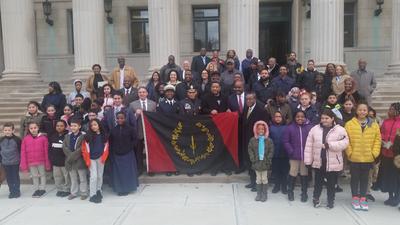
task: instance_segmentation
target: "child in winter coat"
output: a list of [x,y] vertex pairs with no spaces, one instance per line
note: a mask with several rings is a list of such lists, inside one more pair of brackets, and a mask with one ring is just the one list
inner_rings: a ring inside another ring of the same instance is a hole
[[50,171],[51,167],[48,155],[48,139],[46,135],[39,134],[39,124],[35,122],[28,123],[28,133],[22,141],[21,148],[21,158],[20,167],[23,172],[27,172],[29,168],[29,170],[32,178],[35,191],[32,196],[34,198],[39,198],[45,194],[46,178],[46,170]]
[[352,205],[353,209],[366,211],[369,209],[366,197],[369,179],[369,172],[372,168],[374,161],[379,157],[381,146],[381,136],[379,126],[377,123],[368,117],[368,105],[365,103],[359,103],[356,109],[356,117],[346,123],[345,128],[349,137],[350,143],[346,151],[346,153],[350,162]]
[[20,198],[20,180],[19,173],[20,155],[21,139],[14,135],[14,124],[10,123],[5,123],[3,126],[3,132],[4,136],[0,138],[0,164],[4,167],[6,174],[6,178],[10,193],[8,197],[10,198]]
[[27,106],[27,111],[24,117],[22,119],[21,117],[20,130],[20,138],[23,138],[28,132],[28,124],[31,122],[35,122],[39,124],[40,124],[44,115],[39,109],[40,109],[40,105],[38,102],[34,101],[30,101]]
[[103,180],[104,165],[108,156],[109,152],[109,147],[108,138],[101,123],[98,119],[94,119],[89,122],[89,130],[84,139],[82,145],[82,154],[85,161],[86,165],[89,169],[90,173],[90,202],[97,203],[101,203],[103,197],[101,192]]
[[56,196],[59,197],[65,197],[69,195],[70,185],[70,180],[68,175],[68,171],[65,168],[65,155],[62,147],[65,136],[68,132],[66,130],[67,123],[63,120],[56,121],[56,134],[49,136],[49,157],[50,161],[53,166],[53,175],[57,191]]
[[342,153],[347,147],[349,143],[346,131],[342,126],[335,124],[335,115],[331,110],[327,109],[321,113],[321,123],[313,127],[309,132],[304,152],[304,161],[306,165],[314,168],[315,173],[314,180],[313,206],[317,208],[321,205],[319,199],[323,188],[324,178],[328,182],[326,182],[328,201],[327,207],[330,209],[334,207],[335,191],[335,186],[339,172],[343,169],[343,157]]
[[65,113],[62,115],[60,119],[66,122],[67,125],[66,128],[67,131],[70,131],[69,122],[69,121],[74,115],[73,110],[73,106],[69,104],[67,104],[64,108],[63,112]]
[[80,195],[81,200],[87,199],[88,195],[87,172],[87,168],[83,159],[81,147],[82,147],[82,142],[84,138],[84,133],[80,131],[81,125],[81,121],[73,118],[70,122],[71,133],[70,131],[65,137],[63,144],[63,151],[65,155],[65,167],[69,174],[71,181],[70,195],[68,196],[68,200],[74,199]]
[[[386,205],[393,206],[397,206],[400,202],[400,183],[398,170],[395,166],[393,161],[394,159],[394,153],[393,144],[395,140],[396,136],[396,132],[400,129],[400,103],[393,103],[390,107],[388,113],[388,119],[385,119],[381,127],[381,132],[382,142],[379,172],[378,181],[379,187],[381,191],[389,194],[389,198],[383,203]],[[372,176],[370,178],[370,182],[372,182]],[[371,175],[373,174],[370,172]]]
[[250,160],[252,164],[252,169],[256,172],[257,195],[254,201],[260,201],[265,202],[267,199],[268,182],[268,178],[267,174],[271,164],[271,160],[273,155],[273,145],[272,140],[268,137],[269,133],[268,126],[264,121],[257,121],[254,125],[253,129],[254,135],[249,142],[248,149]]
[[288,154],[290,167],[288,182],[288,197],[289,201],[294,201],[294,185],[298,174],[300,171],[301,183],[301,201],[305,203],[308,199],[307,191],[308,183],[308,170],[304,163],[304,149],[307,137],[312,125],[306,118],[304,111],[297,111],[295,114],[295,118],[293,122],[287,127],[283,136],[283,141],[286,152]]
[[46,115],[44,115],[41,121],[40,128],[40,132],[47,135],[49,137],[57,133],[55,129],[55,127],[56,121],[60,118],[57,118],[56,114],[56,110],[55,106],[51,105],[48,105],[46,109]]
[[303,111],[305,113],[306,117],[306,119],[310,121],[313,125],[318,124],[320,119],[319,118],[319,113],[317,109],[311,104],[311,94],[308,92],[307,92],[304,91],[300,93],[300,102],[295,108],[293,112],[299,111]]
[[275,179],[275,185],[271,193],[277,193],[280,191],[286,195],[287,193],[287,181],[289,169],[289,160],[282,141],[283,135],[287,127],[284,123],[282,114],[278,111],[273,115],[272,122],[269,129],[270,134],[270,138],[272,139],[274,146],[274,154],[272,160],[272,175]]
[[[396,135],[393,146],[394,156],[394,163],[397,170],[397,179],[399,182],[400,178],[400,129],[398,129],[396,133]],[[400,191],[400,185],[398,182],[398,191]],[[400,211],[400,206],[399,209]]]

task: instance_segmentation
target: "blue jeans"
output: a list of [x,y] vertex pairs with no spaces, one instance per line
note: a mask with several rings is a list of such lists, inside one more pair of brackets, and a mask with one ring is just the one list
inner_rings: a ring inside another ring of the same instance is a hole
[[20,194],[20,184],[19,169],[19,165],[3,165],[4,168],[6,172],[6,177],[7,183],[9,187],[9,190],[11,194]]

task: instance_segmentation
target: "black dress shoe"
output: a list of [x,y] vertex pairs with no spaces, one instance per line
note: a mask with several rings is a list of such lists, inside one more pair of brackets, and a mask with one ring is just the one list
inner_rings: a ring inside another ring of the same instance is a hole
[[180,173],[181,172],[177,171],[174,173],[176,176],[180,175]]
[[272,190],[272,193],[278,193],[280,190],[280,185],[278,184],[277,186],[276,184]]
[[187,176],[192,177],[195,175],[192,173],[188,173]]
[[250,183],[246,185],[245,184],[245,188],[251,188],[255,187],[255,184],[251,183]]
[[217,174],[217,172],[211,172],[210,175],[212,176],[216,176]]
[[232,172],[230,171],[225,171],[225,173],[227,176],[231,176],[232,174]]
[[172,176],[172,173],[171,172],[167,172],[166,175],[167,176]]
[[251,188],[251,192],[257,192],[257,188],[255,186]]

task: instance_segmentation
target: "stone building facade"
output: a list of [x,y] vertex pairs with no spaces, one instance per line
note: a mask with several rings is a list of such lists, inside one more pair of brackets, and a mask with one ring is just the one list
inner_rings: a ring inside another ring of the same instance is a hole
[[251,48],[262,59],[269,56],[276,56],[282,63],[287,53],[291,51],[297,52],[299,61],[304,64],[312,57],[321,67],[328,62],[346,64],[349,70],[355,69],[359,58],[365,58],[369,63],[368,68],[379,74],[399,72],[400,56],[400,0],[387,0],[381,5],[382,11],[377,17],[378,0],[113,0],[108,19],[104,6],[110,1],[98,0],[51,0],[51,13],[49,17],[53,22],[53,26],[47,23],[42,4],[45,0],[0,0],[1,16],[0,68],[3,72],[2,79],[40,78],[46,81],[55,80],[70,80],[76,77],[84,77],[89,73],[92,64],[97,63],[102,65],[105,72],[110,71],[117,65],[116,57],[125,56],[129,65],[133,66],[143,80],[147,78],[150,71],[166,64],[168,55],[173,53],[180,64],[198,53],[198,49],[204,45],[210,49],[217,49],[221,51],[220,55],[224,60],[227,49],[235,49],[241,61],[247,48]]

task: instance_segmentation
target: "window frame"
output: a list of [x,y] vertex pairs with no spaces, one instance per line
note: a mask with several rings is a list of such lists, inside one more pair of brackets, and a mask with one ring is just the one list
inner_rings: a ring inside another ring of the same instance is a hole
[[353,12],[351,13],[346,13],[344,9],[344,19],[349,16],[352,16],[353,18],[353,28],[352,26],[353,32],[353,45],[351,46],[346,46],[345,44],[344,31],[345,27],[343,25],[343,47],[346,48],[356,48],[357,46],[358,29],[358,25],[357,20],[358,22],[357,2],[355,1],[345,1],[344,6],[347,4],[351,4],[353,7]]
[[[147,18],[133,19],[132,16],[134,11],[147,11],[148,14],[148,8],[146,7],[130,7],[128,8],[129,20],[129,26],[130,46],[130,52],[134,54],[146,54],[150,53],[150,36],[149,39],[149,43],[148,48],[146,44],[145,45],[145,49],[144,51],[140,51],[134,50],[133,37],[134,37],[132,31],[133,33],[132,25],[135,23],[141,23],[142,25],[141,27],[143,32],[146,34],[145,29],[146,23],[148,27],[149,25],[149,18]],[[146,40],[144,40],[144,43],[146,43]],[[149,33],[148,31],[148,35],[150,35]],[[143,38],[146,39],[146,37]]]
[[[220,22],[221,14],[220,5],[192,5],[192,29],[193,33],[192,37],[193,43],[193,52],[199,52],[201,48],[203,48],[204,47],[200,47],[200,49],[195,49],[195,23],[198,22],[205,22],[205,31],[206,43],[208,43],[208,22],[218,21],[218,48],[214,49],[208,49],[207,46],[203,46],[205,47],[207,51],[220,51],[221,47],[221,25],[220,27],[221,20]],[[197,9],[217,9],[218,13],[218,17],[196,17],[195,14],[195,10],[199,10]]]

